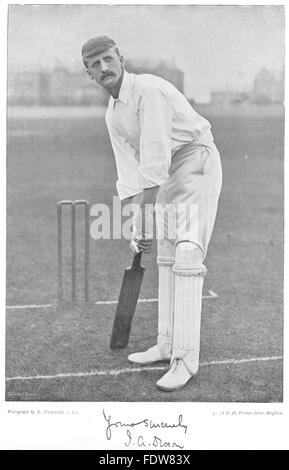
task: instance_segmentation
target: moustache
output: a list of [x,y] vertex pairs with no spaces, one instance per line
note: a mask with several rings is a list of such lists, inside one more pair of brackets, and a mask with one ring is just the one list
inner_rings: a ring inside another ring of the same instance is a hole
[[106,73],[101,76],[101,80],[103,80],[107,77],[112,76],[114,76],[114,74],[110,72],[108,73]]

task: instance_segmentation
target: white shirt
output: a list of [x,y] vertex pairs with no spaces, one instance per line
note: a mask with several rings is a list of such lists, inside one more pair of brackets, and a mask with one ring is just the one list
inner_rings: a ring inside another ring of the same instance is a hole
[[110,98],[105,118],[115,156],[118,176],[116,185],[119,197],[123,199],[139,193],[145,188],[163,185],[169,177],[168,171],[171,164],[171,160],[176,152],[185,145],[198,139],[209,131],[211,127],[209,122],[195,111],[182,93],[177,90],[172,84],[161,78],[148,74],[136,75],[125,72],[118,99]]

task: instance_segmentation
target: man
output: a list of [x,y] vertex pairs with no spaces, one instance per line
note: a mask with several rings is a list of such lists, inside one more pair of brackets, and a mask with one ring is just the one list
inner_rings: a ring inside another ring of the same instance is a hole
[[134,200],[138,195],[139,209],[136,215],[132,245],[147,254],[152,245],[153,209],[156,213],[159,279],[158,330],[157,344],[146,351],[132,354],[128,358],[130,362],[140,365],[152,364],[158,361],[169,361],[170,367],[155,385],[162,390],[172,391],[183,387],[198,371],[199,361],[202,289],[206,269],[203,263],[215,221],[222,177],[220,157],[212,136],[210,123],[196,112],[182,94],[170,83],[158,77],[148,74],[137,75],[127,73],[124,68],[124,61],[114,41],[105,35],[88,40],[82,47],[82,56],[88,75],[111,94],[106,115],[106,121],[115,156],[118,176],[117,189],[121,200]]

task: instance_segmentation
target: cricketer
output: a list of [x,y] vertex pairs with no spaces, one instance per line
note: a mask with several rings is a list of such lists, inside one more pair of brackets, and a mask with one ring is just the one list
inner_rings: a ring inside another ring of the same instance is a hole
[[182,388],[198,372],[199,364],[202,297],[203,282],[206,271],[204,263],[215,220],[222,183],[222,172],[220,156],[213,139],[210,123],[195,111],[184,95],[165,79],[149,74],[135,74],[126,72],[124,59],[114,40],[106,36],[98,36],[85,42],[82,48],[82,58],[88,75],[111,94],[105,118],[115,157],[118,177],[116,184],[119,199],[126,201],[138,201],[139,208],[134,221],[132,245],[144,253],[150,253],[153,240],[153,215],[155,211],[157,235],[157,261],[159,273],[158,296],[158,332],[156,344],[147,350],[130,354],[128,360],[132,363],[140,365],[152,364],[158,361],[167,361],[169,365],[166,373],[155,384],[160,390],[171,391]]

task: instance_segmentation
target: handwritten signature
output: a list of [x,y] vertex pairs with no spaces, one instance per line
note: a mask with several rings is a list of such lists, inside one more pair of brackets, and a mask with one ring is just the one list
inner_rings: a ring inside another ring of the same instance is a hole
[[183,430],[186,435],[188,426],[183,423],[183,418],[182,414],[179,415],[176,423],[160,422],[155,422],[148,418],[146,418],[136,422],[125,423],[121,421],[117,421],[113,422],[111,416],[107,416],[103,409],[103,415],[105,420],[107,424],[106,431],[106,436],[107,440],[110,440],[112,436],[112,429],[127,428],[134,428],[144,426],[145,428],[154,429],[160,428],[163,429],[170,429],[179,428]]
[[157,436],[153,436],[153,438],[151,442],[150,443],[146,441],[142,435],[138,436],[134,441],[131,433],[130,430],[127,430],[127,437],[128,439],[126,443],[125,441],[125,446],[128,447],[132,445],[136,445],[139,447],[146,447],[150,446],[162,448],[177,448],[182,449],[185,447],[179,443],[175,442],[167,441]]

